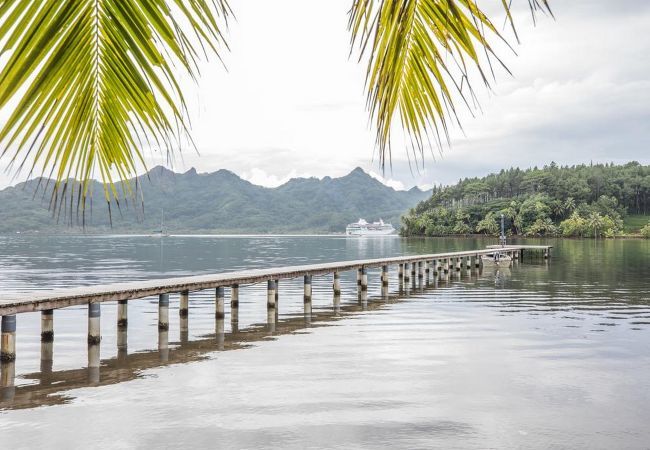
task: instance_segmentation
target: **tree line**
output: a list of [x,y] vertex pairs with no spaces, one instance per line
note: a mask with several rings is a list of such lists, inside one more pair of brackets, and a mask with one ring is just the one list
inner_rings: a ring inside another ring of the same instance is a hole
[[650,167],[634,161],[623,165],[601,164],[559,166],[555,163],[539,168],[522,169],[512,168],[480,178],[463,178],[456,185],[435,187],[430,198],[420,203],[402,217],[401,233],[407,236],[414,235],[437,236],[479,233],[498,235],[500,231],[500,215],[504,215],[507,234],[531,236],[551,236],[555,235],[588,237],[613,236],[623,233],[625,216],[631,215],[647,215],[650,210]]

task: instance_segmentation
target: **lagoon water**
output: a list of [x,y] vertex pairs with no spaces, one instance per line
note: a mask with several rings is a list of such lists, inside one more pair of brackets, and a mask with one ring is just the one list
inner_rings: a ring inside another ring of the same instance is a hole
[[[171,298],[169,335],[158,335],[156,298],[129,301],[128,350],[117,351],[116,304],[102,304],[101,366],[98,377],[87,368],[86,308],[78,307],[55,311],[54,361],[40,361],[40,314],[19,314],[15,387],[0,400],[0,448],[257,448],[650,448],[650,242],[637,240],[556,240],[551,260],[527,259],[506,270],[467,270],[399,293],[395,268],[391,271],[389,299],[381,298],[378,272],[370,271],[368,300],[359,299],[354,274],[343,274],[341,304],[334,306],[330,278],[315,277],[312,314],[303,311],[302,280],[280,281],[279,314],[274,331],[267,325],[265,285],[241,287],[239,323],[231,326],[226,298],[225,337],[215,334],[213,291],[190,295],[189,334],[179,332],[178,295]],[[178,236],[160,240],[131,236],[13,236],[0,238],[0,294],[119,281],[198,274],[243,269],[484,247],[493,240],[314,237],[240,237]]]

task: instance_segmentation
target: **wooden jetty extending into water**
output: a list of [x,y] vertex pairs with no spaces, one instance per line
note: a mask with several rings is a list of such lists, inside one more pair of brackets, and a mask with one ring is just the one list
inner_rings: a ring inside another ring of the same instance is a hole
[[[279,280],[303,277],[305,310],[311,309],[312,276],[331,275],[334,297],[340,295],[340,272],[356,271],[359,292],[368,291],[368,269],[381,268],[381,288],[388,292],[390,266],[397,266],[399,283],[408,284],[410,280],[429,278],[431,272],[435,276],[480,266],[481,255],[494,253],[496,249],[510,256],[515,260],[523,258],[525,251],[534,251],[546,258],[550,257],[551,245],[509,245],[505,246],[490,246],[486,249],[349,261],[263,269],[254,269],[196,276],[149,280],[46,291],[35,293],[17,294],[10,297],[0,297],[1,335],[0,362],[13,364],[16,357],[16,318],[18,314],[41,311],[41,331],[42,353],[51,352],[54,335],[54,310],[72,306],[88,304],[88,335],[89,367],[99,367],[99,357],[101,302],[118,302],[117,329],[126,329],[128,325],[128,301],[158,295],[158,329],[165,332],[169,326],[169,295],[173,293],[180,294],[179,316],[187,321],[190,293],[215,288],[215,317],[223,328],[225,288],[231,288],[230,320],[234,323],[238,322],[239,300],[239,286],[267,282],[267,306],[269,322],[273,322],[277,314]],[[10,384],[13,378],[4,367],[0,387]]]

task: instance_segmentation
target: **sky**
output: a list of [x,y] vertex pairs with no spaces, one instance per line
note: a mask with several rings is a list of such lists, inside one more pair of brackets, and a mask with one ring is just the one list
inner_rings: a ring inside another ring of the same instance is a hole
[[[214,58],[202,64],[198,84],[186,79],[182,88],[189,103],[189,112],[196,149],[185,148],[170,165],[164,156],[147,150],[148,165],[165,164],[180,173],[194,167],[201,173],[225,168],[256,184],[274,187],[294,177],[342,176],[359,166],[397,189],[453,183],[461,178],[482,175],[512,166],[542,166],[553,161],[559,164],[638,161],[650,164],[650,3],[646,0],[550,0],[556,18],[540,17],[534,26],[525,0],[517,0],[516,21],[521,42],[513,45],[516,55],[504,48],[499,53],[513,75],[497,70],[491,91],[479,90],[481,111],[461,110],[460,117],[464,129],[453,128],[450,146],[429,156],[414,169],[400,140],[395,142],[392,155],[393,166],[382,173],[375,154],[374,135],[365,105],[365,65],[350,56],[347,14],[351,0],[230,0],[237,19],[230,22],[227,37],[231,51],[223,53],[226,69]],[[0,188],[16,182],[6,170],[6,161],[0,160]],[[501,24],[502,13],[496,8],[497,23]]]

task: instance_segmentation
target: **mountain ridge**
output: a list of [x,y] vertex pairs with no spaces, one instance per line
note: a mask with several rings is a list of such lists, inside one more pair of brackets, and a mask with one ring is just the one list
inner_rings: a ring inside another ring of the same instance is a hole
[[[58,213],[58,222],[48,208],[51,196],[52,182],[46,178],[34,179],[0,190],[0,234],[20,232],[57,233],[146,233],[159,228],[161,211],[164,210],[165,228],[172,233],[330,233],[343,232],[346,224],[363,217],[369,220],[383,219],[398,224],[401,214],[430,195],[430,191],[423,191],[416,187],[408,191],[398,191],[374,178],[358,167],[342,177],[306,178],[292,178],[278,187],[267,187],[256,185],[227,169],[206,173],[198,173],[194,167],[182,173],[173,171],[161,166],[155,166],[146,173],[130,181],[138,188],[136,205],[130,197],[118,207],[113,203],[110,217],[103,199],[103,186],[98,182],[92,181],[95,203],[85,215],[85,228],[81,226],[82,219],[67,206]],[[144,205],[140,204],[139,195],[144,197]]]

